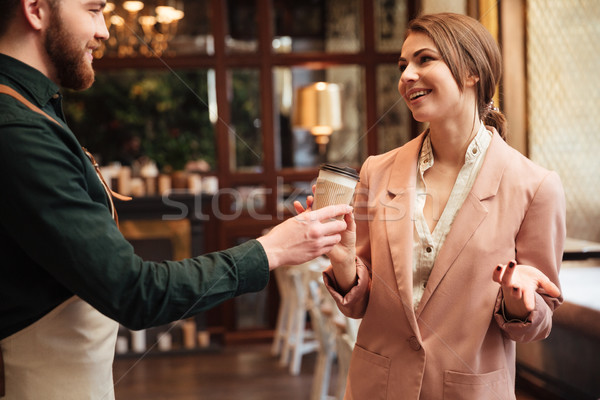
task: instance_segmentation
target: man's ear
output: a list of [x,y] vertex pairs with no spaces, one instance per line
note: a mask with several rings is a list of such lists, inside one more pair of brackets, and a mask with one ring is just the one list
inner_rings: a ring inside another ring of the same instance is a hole
[[48,23],[50,12],[48,0],[21,0],[21,6],[26,20],[29,24],[34,30],[40,30],[45,27]]

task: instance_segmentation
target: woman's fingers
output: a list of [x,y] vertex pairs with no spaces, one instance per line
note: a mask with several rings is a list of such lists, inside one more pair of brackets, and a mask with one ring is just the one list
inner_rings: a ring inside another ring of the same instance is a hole
[[494,270],[493,275],[493,281],[501,284],[502,283],[502,279],[503,271],[505,266],[502,264],[498,264]]
[[559,297],[561,294],[561,292],[557,285],[552,282],[549,278],[540,272],[542,276],[538,281],[538,287],[542,289],[550,296],[555,297]]
[[313,203],[314,201],[314,197],[312,196],[307,196],[306,200],[307,202],[307,208],[312,208]]
[[523,296],[523,292],[521,288],[516,286],[512,286],[509,290],[509,295],[515,299],[521,299]]
[[524,304],[525,307],[528,312],[531,312],[535,310],[535,293],[533,290],[529,292],[524,294],[523,298]]
[[299,201],[294,201],[293,204],[294,207],[296,212],[299,214],[305,211],[304,207],[302,205]]
[[542,291],[549,296],[556,297],[560,296],[560,289],[545,275],[539,270],[533,267],[526,265],[517,265],[516,260],[512,260],[506,265],[498,264],[494,270],[493,275],[493,280],[501,285],[507,303],[530,312],[534,310],[536,298],[535,293],[538,291]]
[[511,286],[512,284],[513,277],[516,267],[516,262],[515,260],[511,260],[504,269],[504,271],[503,275],[501,279],[501,284],[507,288]]

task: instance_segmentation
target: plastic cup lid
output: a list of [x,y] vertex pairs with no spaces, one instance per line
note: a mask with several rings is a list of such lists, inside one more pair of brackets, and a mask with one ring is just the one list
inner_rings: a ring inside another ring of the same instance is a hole
[[320,167],[321,170],[331,171],[332,172],[349,177],[358,181],[359,181],[359,176],[358,172],[354,169],[350,167],[346,166],[338,166],[331,164],[322,164]]

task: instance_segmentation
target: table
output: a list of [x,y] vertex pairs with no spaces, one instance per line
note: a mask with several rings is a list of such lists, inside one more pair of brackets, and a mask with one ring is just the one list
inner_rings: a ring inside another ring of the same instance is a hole
[[191,234],[191,257],[205,254],[205,224],[209,217],[206,211],[211,204],[213,196],[208,194],[176,193],[170,193],[162,196],[142,197],[135,198],[130,201],[123,201],[115,200],[115,206],[120,220],[175,220],[188,219],[190,222]]
[[600,243],[584,240],[571,238],[567,238],[565,242],[563,257],[563,261],[574,260],[583,260],[591,258],[600,258]]
[[[190,254],[186,254],[187,258],[201,255],[206,253],[205,226],[209,219],[208,211],[212,201],[213,195],[186,193],[167,193],[161,196],[143,197],[137,197],[129,201],[114,200],[116,208],[120,221],[137,220],[145,220],[174,221],[186,219],[190,221]],[[188,351],[196,347],[197,328],[199,327],[203,334],[208,334],[206,327],[205,315],[201,313],[184,321],[182,326],[184,338],[183,339],[184,351]],[[138,331],[130,331],[131,341],[131,352],[136,353],[146,352],[147,348],[147,329]],[[157,329],[170,331],[172,327],[168,324]],[[200,347],[209,346],[198,340]],[[165,351],[174,351],[169,348]],[[125,343],[125,347],[130,346]]]

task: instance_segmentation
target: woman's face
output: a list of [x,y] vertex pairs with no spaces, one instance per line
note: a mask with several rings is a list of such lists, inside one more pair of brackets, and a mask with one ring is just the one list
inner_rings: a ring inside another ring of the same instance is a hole
[[416,120],[420,122],[432,122],[439,119],[445,119],[457,115],[459,108],[465,106],[464,97],[450,70],[438,50],[433,41],[428,35],[418,32],[409,33],[403,45],[399,62],[399,68],[401,72],[398,89]]

